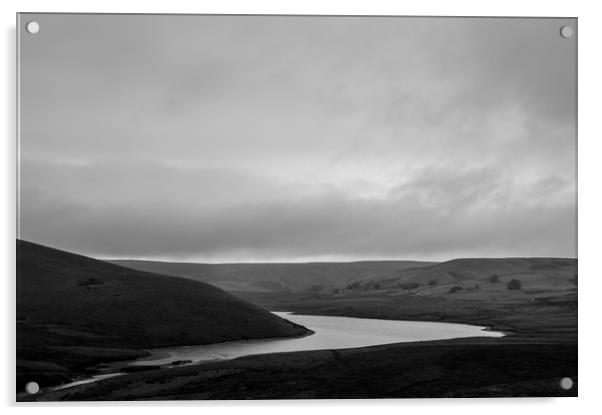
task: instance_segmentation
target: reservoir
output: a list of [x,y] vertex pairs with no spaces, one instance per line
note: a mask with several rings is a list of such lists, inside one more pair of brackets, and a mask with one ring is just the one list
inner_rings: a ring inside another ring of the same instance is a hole
[[286,312],[274,312],[274,314],[314,331],[311,335],[295,338],[236,341],[206,345],[171,347],[150,350],[151,356],[139,359],[129,364],[134,365],[164,365],[176,362],[187,364],[215,360],[231,359],[243,356],[261,354],[313,350],[354,348],[396,343],[439,340],[473,337],[503,337],[504,333],[487,330],[483,327],[451,323],[372,319],[331,316],[299,315]]

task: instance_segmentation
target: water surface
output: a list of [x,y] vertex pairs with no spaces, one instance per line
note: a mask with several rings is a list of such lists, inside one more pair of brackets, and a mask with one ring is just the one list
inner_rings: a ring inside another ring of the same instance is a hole
[[152,356],[133,361],[132,365],[163,365],[178,361],[185,364],[214,360],[230,359],[243,356],[270,353],[329,349],[345,349],[395,343],[438,340],[473,337],[502,337],[503,333],[486,330],[482,327],[463,324],[432,322],[372,319],[330,316],[297,315],[285,312],[274,312],[274,314],[312,330],[314,334],[298,338],[235,341],[216,344],[152,349]]

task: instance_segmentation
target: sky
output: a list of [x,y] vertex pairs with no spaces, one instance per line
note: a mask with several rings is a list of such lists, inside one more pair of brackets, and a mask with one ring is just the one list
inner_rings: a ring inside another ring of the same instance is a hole
[[559,36],[562,25],[577,26],[574,19],[499,19],[374,17],[78,15],[22,15],[21,26],[34,19],[41,29],[35,36],[20,29],[20,238],[100,258],[131,258],[207,262],[345,261],[368,259],[444,260],[461,257],[576,257],[576,39]]

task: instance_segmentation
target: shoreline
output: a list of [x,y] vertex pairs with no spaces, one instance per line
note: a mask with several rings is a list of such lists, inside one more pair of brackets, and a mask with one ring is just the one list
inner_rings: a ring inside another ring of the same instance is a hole
[[[340,348],[322,348],[303,350],[245,354],[239,356],[222,358],[216,358],[198,361],[177,360],[170,362],[150,364],[136,363],[147,361],[152,362],[169,358],[171,354],[161,348],[143,350],[149,355],[127,362],[111,362],[108,367],[113,366],[117,372],[109,373],[105,370],[91,376],[75,379],[71,382],[51,388],[53,391],[73,388],[83,384],[96,383],[112,377],[154,370],[167,370],[184,366],[198,366],[214,362],[227,361],[254,356],[267,356],[284,353],[310,353],[331,350],[341,351],[376,348],[390,346],[409,345],[415,343],[429,343],[468,339],[500,339],[507,335],[498,331],[501,336],[478,336],[454,337],[435,340],[423,340],[405,341],[372,345],[357,346]],[[307,337],[317,333],[313,330],[303,326],[307,331],[304,335],[284,338],[279,337],[271,338],[227,341],[208,344],[174,346],[173,348],[186,348],[235,343],[260,343],[268,341],[289,340]],[[304,316],[315,316],[374,320],[425,323],[459,324],[478,328],[482,331],[494,332],[486,327],[459,323],[410,320],[377,319],[346,316],[312,315],[307,314]],[[286,313],[284,317],[289,314],[303,316],[304,314],[288,311],[270,311],[276,313]],[[288,321],[292,324],[299,326],[299,324]]]

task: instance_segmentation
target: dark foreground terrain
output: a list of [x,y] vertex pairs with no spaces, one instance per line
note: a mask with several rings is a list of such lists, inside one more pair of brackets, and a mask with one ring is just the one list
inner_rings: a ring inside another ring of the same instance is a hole
[[[132,400],[179,399],[286,399],[309,398],[402,398],[564,396],[577,396],[578,373],[577,369],[576,294],[554,295],[537,301],[504,302],[481,312],[483,304],[450,299],[447,309],[442,302],[430,316],[428,310],[433,306],[428,299],[413,299],[397,309],[392,308],[389,317],[458,321],[482,323],[488,320],[495,329],[506,329],[507,336],[503,338],[480,338],[398,344],[355,349],[286,353],[244,357],[227,361],[134,373],[60,391],[49,391],[35,397],[36,400]],[[349,314],[376,315],[383,316],[378,303],[385,304],[382,297],[350,300],[355,306]],[[343,314],[347,306],[338,309],[319,303],[310,304],[298,303],[297,307],[304,312]],[[559,380],[569,376],[575,384],[571,390],[562,390]],[[288,303],[289,310],[294,304]]]
[[500,341],[466,340],[415,343],[356,349],[287,353],[245,357],[234,360],[131,374],[64,390],[42,394],[38,400],[122,400],[233,399],[366,398],[516,397],[529,396],[576,396],[576,385],[568,392],[559,387],[560,378],[569,376],[576,382],[577,349],[575,344],[519,344]]

